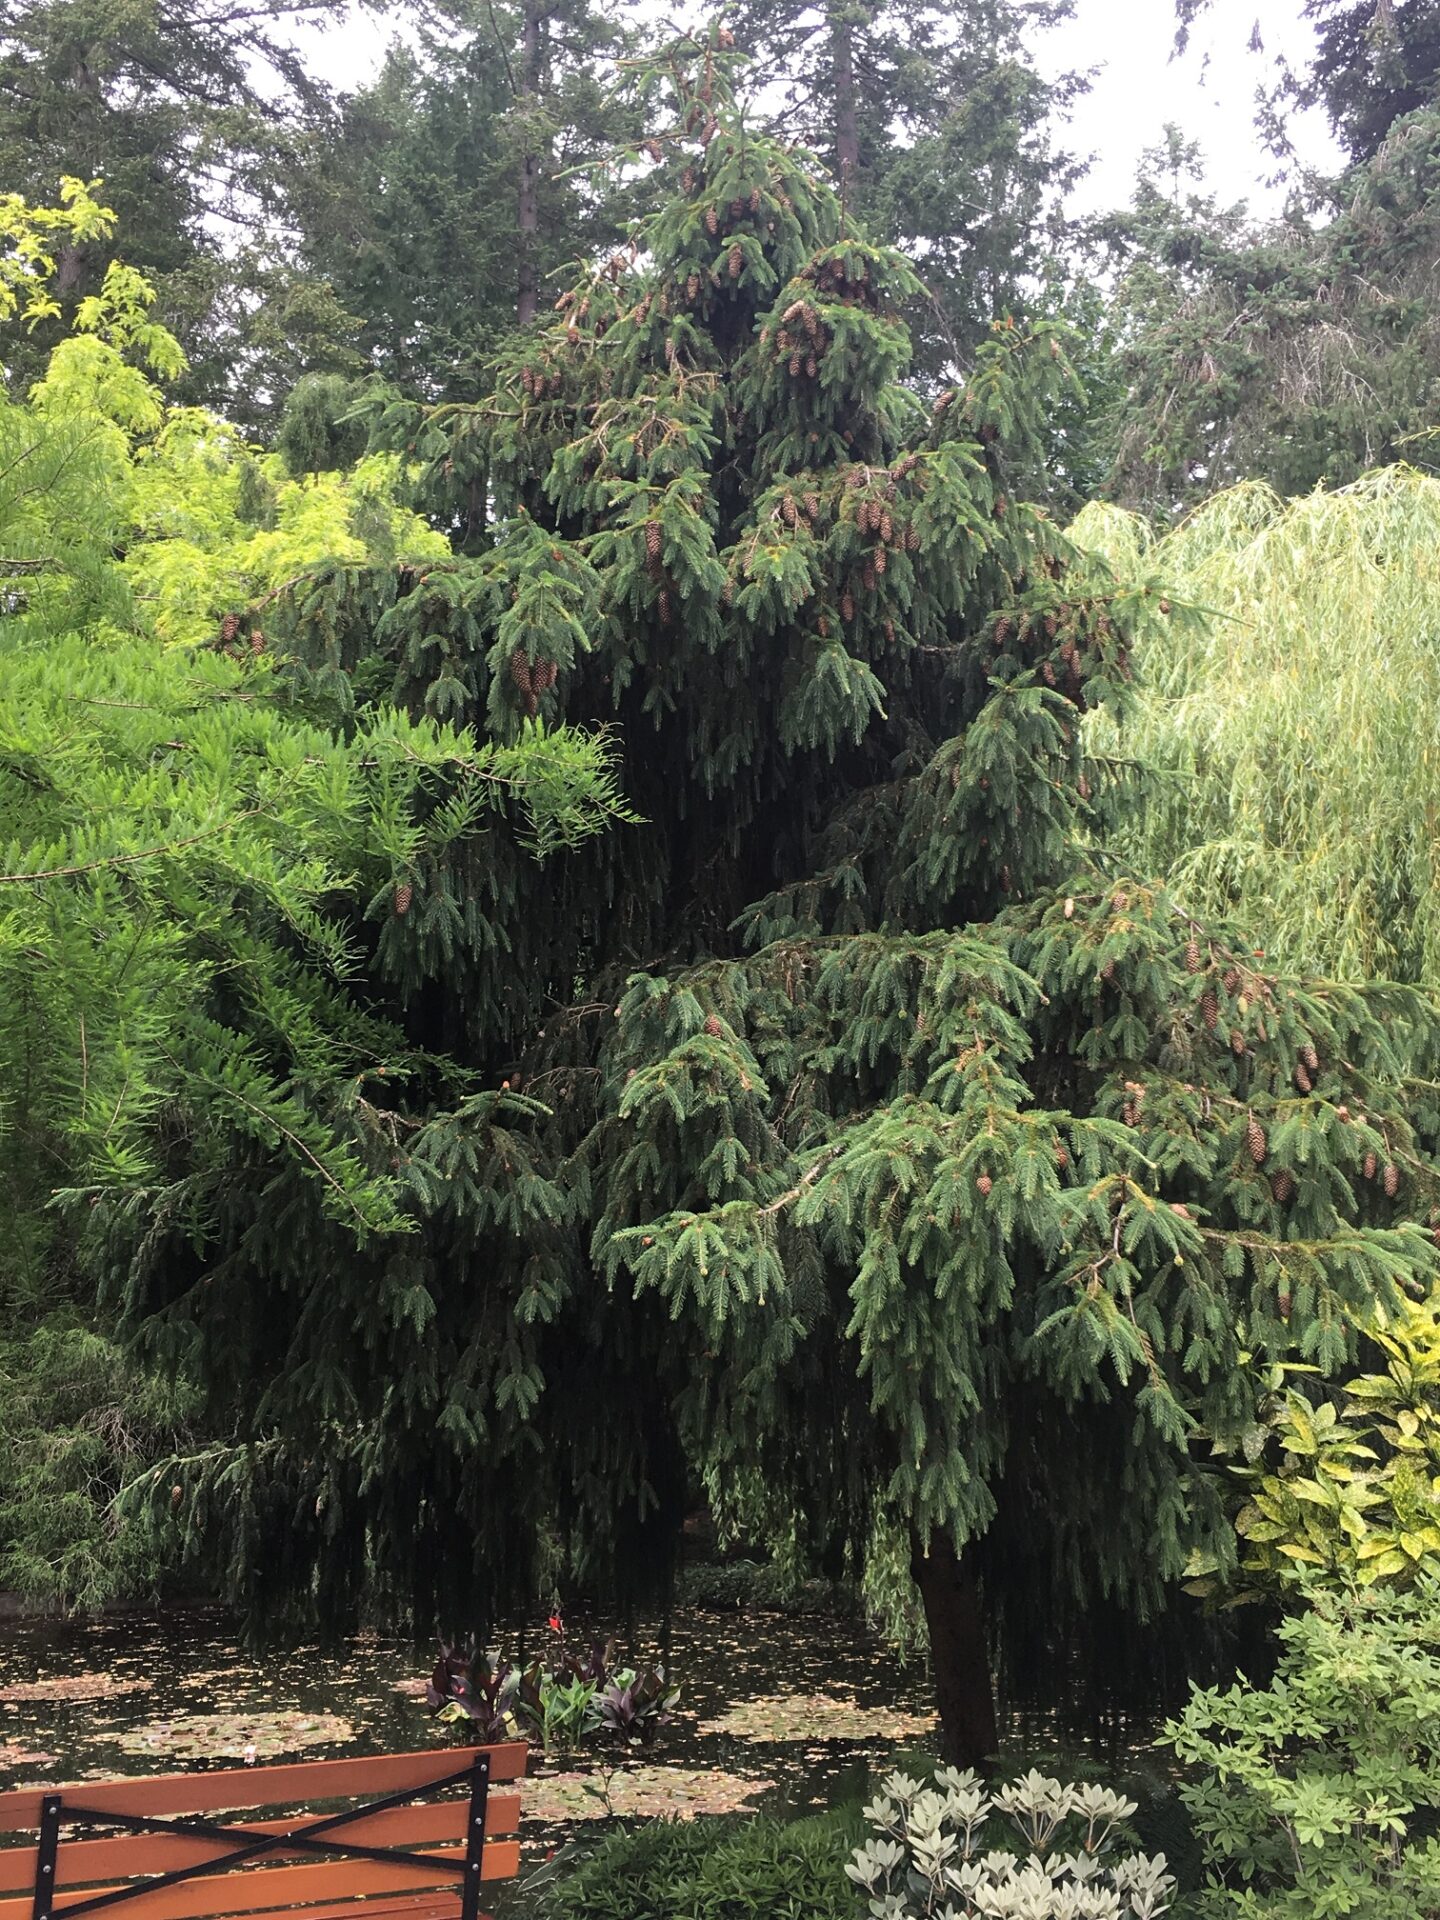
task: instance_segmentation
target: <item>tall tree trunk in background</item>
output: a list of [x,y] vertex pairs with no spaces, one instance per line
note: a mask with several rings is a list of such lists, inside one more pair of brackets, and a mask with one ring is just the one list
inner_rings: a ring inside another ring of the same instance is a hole
[[[57,248],[53,291],[63,302],[79,294],[96,249],[90,243],[66,241]],[[75,126],[98,121],[103,112],[103,101],[99,77],[89,58],[83,55],[75,61],[71,76],[75,92],[83,98],[83,109],[75,115]],[[83,170],[86,178],[94,169],[87,167]]]
[[924,1548],[918,1538],[912,1539],[911,1571],[919,1589],[928,1628],[944,1759],[952,1765],[984,1769],[999,1750],[998,1727],[978,1583],[948,1537],[935,1531]]
[[537,252],[540,174],[542,157],[538,131],[544,58],[544,0],[525,0],[522,17],[521,71],[518,104],[522,119],[522,142],[518,190],[519,243],[517,321],[523,326],[535,318],[538,306],[538,263]]
[[859,143],[854,50],[854,28],[841,1],[831,18],[835,163],[843,201],[848,210],[852,208],[859,170]]

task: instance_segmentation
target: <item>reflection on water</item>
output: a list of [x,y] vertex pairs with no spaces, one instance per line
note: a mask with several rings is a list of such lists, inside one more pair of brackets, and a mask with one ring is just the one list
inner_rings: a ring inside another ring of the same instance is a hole
[[[419,1692],[434,1651],[373,1634],[332,1646],[294,1645],[253,1653],[239,1648],[231,1620],[218,1611],[197,1609],[86,1622],[0,1622],[0,1787],[230,1764],[242,1759],[389,1751],[449,1743],[449,1731],[430,1718]],[[682,1692],[680,1719],[643,1759],[606,1784],[584,1762],[543,1761],[526,1790],[526,1858],[536,1858],[611,1808],[615,1816],[679,1816],[765,1805],[788,1809],[822,1805],[860,1785],[865,1766],[881,1764],[895,1747],[925,1745],[932,1723],[923,1672],[899,1667],[891,1653],[846,1620],[756,1613],[743,1618],[694,1612],[675,1616],[670,1663]],[[636,1653],[650,1656],[661,1639],[658,1626],[638,1630]],[[543,1628],[529,1633],[532,1651],[543,1638]]]

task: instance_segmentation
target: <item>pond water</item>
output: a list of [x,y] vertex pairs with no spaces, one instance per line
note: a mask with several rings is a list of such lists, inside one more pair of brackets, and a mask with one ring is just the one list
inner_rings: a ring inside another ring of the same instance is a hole
[[[192,1610],[74,1622],[0,1622],[0,1789],[47,1782],[189,1769],[310,1754],[320,1757],[450,1744],[449,1730],[431,1719],[420,1696],[434,1650],[367,1634],[335,1647],[289,1646],[255,1654],[241,1649],[232,1622],[218,1611]],[[788,1811],[822,1806],[852,1790],[895,1749],[929,1744],[933,1720],[922,1668],[900,1666],[891,1652],[846,1619],[751,1612],[742,1617],[696,1612],[676,1614],[671,1631],[671,1671],[683,1694],[677,1723],[605,1785],[609,1811],[592,1765],[559,1759],[542,1762],[525,1788],[522,1848],[528,1865],[606,1818],[657,1815],[673,1817],[765,1807]],[[635,1643],[643,1658],[659,1645],[659,1628],[639,1627]]]

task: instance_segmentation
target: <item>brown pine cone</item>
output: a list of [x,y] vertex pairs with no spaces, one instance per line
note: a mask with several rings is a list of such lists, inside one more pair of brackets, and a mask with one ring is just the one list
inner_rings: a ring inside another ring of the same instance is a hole
[[646,523],[644,536],[647,558],[652,562],[659,559],[662,547],[662,528],[658,521],[651,521]]
[[1207,988],[1201,997],[1200,1008],[1201,1016],[1206,1029],[1212,1033],[1217,1029],[1219,1020],[1219,1008],[1218,997],[1213,988]]
[[982,1173],[977,1179],[976,1184],[978,1192],[984,1197],[988,1197],[992,1190],[993,1182],[988,1173]]
[[413,885],[407,880],[396,886],[393,895],[393,904],[395,913],[402,917],[408,913],[413,899]]
[[1276,1203],[1286,1204],[1294,1197],[1295,1185],[1293,1176],[1288,1169],[1281,1169],[1271,1176],[1271,1190]]
[[1268,1150],[1266,1136],[1263,1128],[1252,1114],[1248,1116],[1245,1130],[1247,1147],[1252,1161],[1257,1167],[1263,1164]]
[[1308,1094],[1312,1091],[1313,1085],[1309,1074],[1303,1064],[1297,1064],[1293,1073],[1294,1084],[1301,1093]]
[[1362,1175],[1367,1181],[1372,1180],[1376,1177],[1379,1164],[1377,1154],[1372,1150],[1367,1150],[1362,1160]]
[[1313,1074],[1319,1071],[1320,1064],[1318,1054],[1313,1044],[1307,1043],[1300,1050],[1300,1056],[1303,1063],[1309,1072]]
[[1237,1028],[1230,1031],[1230,1045],[1232,1053],[1237,1057],[1243,1056],[1246,1050],[1246,1045],[1243,1033]]
[[1197,974],[1202,970],[1203,964],[1201,950],[1198,940],[1192,938],[1186,946],[1184,959],[1187,972],[1191,974]]
[[728,267],[729,277],[734,280],[739,278],[742,270],[744,258],[743,250],[737,241],[730,249],[728,257]]
[[533,689],[533,685],[530,661],[523,647],[516,647],[512,652],[509,663],[512,680],[519,691],[524,695],[530,695]]
[[1383,1188],[1387,1197],[1394,1198],[1398,1192],[1400,1181],[1399,1168],[1392,1163],[1386,1163],[1383,1172]]
[[706,210],[704,217],[704,222],[707,233],[712,237],[716,236],[718,229],[718,215],[714,206],[710,206]]
[[722,1032],[722,1025],[718,1017],[712,1011],[706,1018],[704,1022],[704,1032],[711,1037],[718,1037]]

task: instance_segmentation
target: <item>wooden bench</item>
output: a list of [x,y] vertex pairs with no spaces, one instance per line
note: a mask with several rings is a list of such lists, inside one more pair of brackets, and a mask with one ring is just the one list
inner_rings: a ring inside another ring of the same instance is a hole
[[[514,1877],[519,1863],[518,1825],[526,1746],[516,1744],[239,1768],[21,1790],[0,1794],[0,1835],[21,1836],[0,1844],[0,1920],[43,1920],[122,1909],[121,1920],[197,1920],[277,1909],[303,1910],[304,1920],[479,1920],[480,1884]],[[291,1810],[281,1816],[233,1823],[213,1816],[278,1808]],[[319,1817],[303,1809],[331,1807]],[[99,1828],[107,1837],[79,1837]]]

